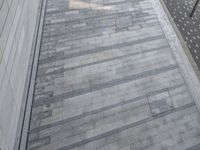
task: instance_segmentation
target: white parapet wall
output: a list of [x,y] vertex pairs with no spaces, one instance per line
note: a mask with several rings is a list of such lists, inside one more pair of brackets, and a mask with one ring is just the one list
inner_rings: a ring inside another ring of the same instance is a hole
[[26,77],[28,68],[29,60],[32,48],[34,33],[36,26],[36,22],[38,13],[38,9],[40,0],[0,0],[0,150],[10,150],[14,149],[15,144],[17,127],[19,119],[25,87]]

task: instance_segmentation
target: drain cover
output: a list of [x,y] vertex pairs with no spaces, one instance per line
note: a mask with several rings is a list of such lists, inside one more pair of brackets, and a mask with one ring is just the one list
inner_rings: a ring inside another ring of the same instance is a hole
[[156,115],[160,114],[161,113],[169,111],[173,109],[173,104],[168,91],[166,91],[164,92],[152,95],[149,95],[148,98],[150,109],[153,116]]

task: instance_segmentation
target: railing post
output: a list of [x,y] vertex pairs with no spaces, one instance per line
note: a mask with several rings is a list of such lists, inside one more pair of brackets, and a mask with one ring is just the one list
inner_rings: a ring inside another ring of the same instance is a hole
[[200,0],[196,0],[196,2],[194,6],[190,15],[190,17],[192,17],[198,5],[199,1]]

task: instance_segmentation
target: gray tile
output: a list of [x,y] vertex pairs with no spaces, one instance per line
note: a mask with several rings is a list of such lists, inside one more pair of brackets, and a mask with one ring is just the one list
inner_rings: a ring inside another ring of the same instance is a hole
[[118,1],[112,0],[71,1],[65,0],[48,0],[42,38],[40,58],[36,83],[31,123],[31,127],[29,133],[28,149],[35,149],[44,150],[55,149],[66,150],[70,149],[79,150],[122,150],[135,150],[146,149],[150,150],[173,149],[185,149],[196,144],[199,139],[198,134],[199,119],[200,117],[195,104],[191,96],[186,83],[181,73],[168,42],[166,39],[150,1],[146,0],[122,0]]

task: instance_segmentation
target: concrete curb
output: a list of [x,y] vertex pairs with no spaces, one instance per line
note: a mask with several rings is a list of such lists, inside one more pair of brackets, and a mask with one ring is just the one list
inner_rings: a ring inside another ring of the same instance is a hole
[[183,77],[188,86],[188,88],[199,110],[200,110],[200,73],[197,66],[192,57],[189,50],[186,45],[186,44],[181,35],[172,18],[170,14],[163,1],[161,0],[152,0],[152,2],[153,6],[156,11],[159,20],[164,33],[167,39],[170,44],[171,49],[172,47],[173,54],[179,66],[180,70],[183,73]]
[[40,0],[40,2],[38,10],[38,14],[35,27],[35,31],[33,41],[32,48],[30,56],[29,64],[26,77],[26,81],[24,91],[22,105],[20,112],[20,115],[18,125],[18,131],[17,129],[15,144],[14,149],[17,150],[26,150],[27,148],[27,144],[29,127],[32,108],[32,104],[34,93],[35,81],[37,74],[37,69],[39,57],[40,50],[40,46],[42,34],[43,25],[45,13],[46,4],[47,0]]

